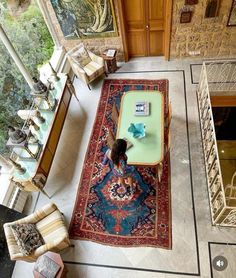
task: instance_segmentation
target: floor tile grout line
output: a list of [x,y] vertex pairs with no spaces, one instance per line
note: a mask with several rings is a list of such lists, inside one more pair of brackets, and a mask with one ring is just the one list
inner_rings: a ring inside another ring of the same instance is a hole
[[158,73],[165,72],[180,72],[184,71],[183,69],[179,70],[181,69],[176,70],[174,69],[170,70],[172,69],[168,70],[150,70],[144,71],[146,70],[134,71],[122,71],[111,73],[109,74],[113,75],[117,74],[121,74],[134,73],[132,74],[139,73],[151,73],[155,72],[153,73],[158,72]]
[[185,70],[183,70],[183,74],[184,86],[185,104],[186,118],[187,139],[188,143],[189,164],[190,172],[191,190],[192,203],[193,209],[193,214],[195,233],[195,238],[197,257],[197,263],[199,277],[201,275],[200,264],[199,255],[199,251],[198,236],[196,219],[195,204],[194,198],[193,183],[192,166],[191,157],[190,138],[189,130],[188,117],[188,106],[186,90],[186,85]]
[[236,246],[236,243],[232,243],[222,242],[213,242],[209,241],[209,242],[212,246],[213,244],[217,245],[221,245],[232,246]]
[[210,270],[211,278],[213,278],[213,272],[212,265],[211,260],[212,262],[211,250],[211,246],[210,248],[211,243],[209,241],[208,244],[208,248],[209,258]]
[[193,70],[192,66],[197,65],[202,65],[202,63],[192,63],[194,64],[190,64],[190,68],[191,78],[191,82],[194,86],[195,85],[199,84],[199,82],[194,82],[193,77]]
[[66,260],[62,261],[67,264],[71,264],[78,265],[94,267],[105,268],[117,269],[135,271],[150,272],[157,273],[161,273],[177,275],[183,275],[188,276],[186,275],[193,276],[200,276],[196,273],[178,272],[162,270],[158,270],[145,268],[140,268],[132,267],[120,266],[110,265],[98,264],[88,263],[69,261],[64,261]]

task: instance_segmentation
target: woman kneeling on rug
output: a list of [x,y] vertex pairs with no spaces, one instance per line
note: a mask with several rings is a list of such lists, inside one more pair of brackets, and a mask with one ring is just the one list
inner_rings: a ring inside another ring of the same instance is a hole
[[125,154],[127,147],[127,142],[123,139],[116,139],[113,145],[111,150],[109,149],[106,151],[102,164],[106,165],[108,161],[110,161],[112,165],[112,171],[114,175],[118,178],[118,183],[122,185],[126,185],[125,182],[126,177],[128,180],[128,184],[131,188],[133,183],[132,175],[134,171],[134,166],[128,166],[127,163],[127,155]]

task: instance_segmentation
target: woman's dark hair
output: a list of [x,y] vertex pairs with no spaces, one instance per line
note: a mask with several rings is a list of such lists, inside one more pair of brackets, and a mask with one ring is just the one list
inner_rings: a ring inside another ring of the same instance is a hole
[[118,166],[119,164],[120,157],[124,155],[126,151],[127,147],[127,142],[123,139],[116,139],[112,147],[111,154],[111,158],[114,164]]

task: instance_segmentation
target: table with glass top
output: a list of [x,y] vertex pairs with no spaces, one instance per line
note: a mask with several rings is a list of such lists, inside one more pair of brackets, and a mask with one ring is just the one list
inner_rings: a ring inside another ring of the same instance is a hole
[[[133,165],[155,166],[163,160],[164,148],[164,97],[162,93],[158,91],[139,91],[128,91],[122,96],[119,115],[116,138],[126,138],[134,145],[129,149],[127,150],[128,164]],[[131,133],[128,132],[128,129],[131,123],[144,123],[146,132],[145,137],[139,139],[133,137]],[[150,107],[149,115],[143,116],[135,115],[135,108],[137,102],[149,102],[149,109]]]
[[[16,162],[20,164],[26,171],[23,174],[15,170],[13,174],[13,181],[17,183],[17,185],[22,187],[23,190],[28,191],[36,191],[40,190],[47,195],[43,188],[49,173],[60,136],[61,130],[62,130],[68,107],[70,102],[71,96],[73,93],[68,84],[67,85],[68,77],[64,74],[60,74],[60,80],[54,83],[54,88],[51,92],[52,96],[57,100],[57,105],[54,111],[49,110],[44,100],[43,99],[38,108],[42,116],[45,120],[45,122],[41,123],[35,119],[36,124],[41,128],[38,131],[31,127],[31,131],[39,140],[42,147],[40,155],[38,159],[27,159],[28,154],[25,150],[21,150],[21,154],[16,150],[13,151],[19,156]],[[33,153],[35,147],[37,146],[33,144],[29,144],[28,148],[29,147]]]

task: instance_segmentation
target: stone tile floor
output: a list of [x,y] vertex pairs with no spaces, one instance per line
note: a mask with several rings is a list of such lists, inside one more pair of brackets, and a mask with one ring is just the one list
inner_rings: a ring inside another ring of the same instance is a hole
[[[210,213],[200,132],[196,93],[197,84],[191,84],[197,82],[200,71],[200,66],[189,66],[195,64],[201,64],[201,60],[176,60],[168,62],[159,57],[149,57],[145,58],[132,59],[127,63],[121,65],[116,73],[110,75],[106,78],[131,79],[160,79],[165,78],[169,80],[169,94],[173,112],[171,127],[171,191],[172,213],[172,231],[173,245],[172,250],[167,250],[148,247],[142,247],[128,248],[107,246],[87,241],[74,240],[75,248],[70,248],[62,252],[62,256],[68,270],[67,278],[79,277],[83,278],[112,277],[158,278],[181,277],[234,277],[229,275],[236,272],[234,251],[236,244],[236,229],[215,227],[211,225]],[[30,212],[51,201],[56,203],[65,216],[68,226],[72,213],[84,158],[93,124],[100,95],[102,83],[102,79],[95,82],[91,91],[76,78],[74,82],[79,102],[73,97],[70,106],[49,178],[46,185],[45,189],[52,197],[50,201],[43,195],[34,195],[28,206]],[[214,271],[211,276],[210,260],[219,254],[227,256],[229,266],[226,273]],[[17,278],[22,277],[26,278],[32,277],[33,263],[17,262],[12,277]],[[220,242],[224,245],[209,244],[209,242]],[[227,242],[234,245],[227,246]]]

